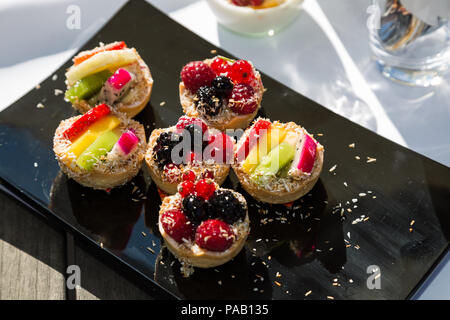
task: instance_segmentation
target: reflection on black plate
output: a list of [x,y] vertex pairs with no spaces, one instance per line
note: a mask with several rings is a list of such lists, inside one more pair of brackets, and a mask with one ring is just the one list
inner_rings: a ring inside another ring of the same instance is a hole
[[[155,297],[167,297],[160,285],[177,298],[272,299],[326,299],[328,295],[338,299],[403,299],[409,296],[447,249],[450,236],[450,217],[448,213],[450,194],[450,173],[449,169],[385,139],[335,114],[264,75],[263,81],[268,90],[265,94],[260,114],[273,120],[298,122],[316,136],[326,149],[324,169],[319,182],[311,192],[290,207],[257,203],[240,189],[232,173],[225,186],[240,190],[249,201],[252,230],[246,246],[236,258],[223,266],[207,270],[198,269],[190,279],[181,277],[178,264],[163,246],[157,227],[160,198],[145,170],[131,183],[108,194],[85,189],[60,174],[52,149],[53,134],[60,121],[75,114],[70,105],[54,94],[55,89],[64,89],[64,70],[71,65],[69,61],[56,72],[58,77],[55,82],[50,77],[41,84],[39,90],[33,90],[0,114],[0,182],[8,186],[11,191],[87,243],[106,261],[119,261],[121,270],[154,290]],[[232,57],[229,53],[213,46],[182,27],[144,1],[130,1],[121,10],[82,50],[94,47],[101,41],[107,43],[120,39],[138,49],[142,57],[150,66],[155,83],[150,104],[136,119],[145,125],[147,136],[154,128],[171,127],[182,114],[178,93],[179,72],[184,63],[205,57],[214,49],[218,54]],[[367,287],[368,269],[373,264],[381,269],[381,290],[371,290]],[[377,158],[375,162],[366,163],[367,157]],[[45,108],[35,108],[40,101]],[[335,171],[328,170],[337,164]],[[347,147],[355,142],[355,148]]]

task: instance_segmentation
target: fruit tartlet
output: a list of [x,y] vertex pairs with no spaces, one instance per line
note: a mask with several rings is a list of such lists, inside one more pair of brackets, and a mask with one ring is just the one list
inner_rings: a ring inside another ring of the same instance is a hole
[[161,205],[159,213],[159,230],[168,248],[182,264],[182,269],[187,277],[193,271],[191,267],[209,268],[224,264],[236,256],[242,249],[249,233],[250,225],[246,201],[241,194],[233,190],[221,188],[211,179],[201,179],[196,181],[194,176],[193,179],[184,181],[178,188],[178,193],[172,196],[165,197]]
[[123,114],[115,112],[112,108],[105,104],[101,104],[88,111],[83,115],[72,117],[61,122],[55,132],[53,149],[59,164],[63,172],[82,185],[96,189],[108,189],[125,184],[139,172],[143,161],[146,147],[146,140],[144,128],[141,124],[127,117]]
[[272,122],[266,119],[258,118],[251,127],[246,130],[235,146],[235,160],[233,168],[243,188],[258,201],[281,204],[291,202],[303,196],[311,190],[319,178],[323,166],[324,150],[323,146],[319,143],[303,128],[293,122],[286,123]]
[[189,176],[196,176],[206,178],[210,178],[220,185],[224,182],[228,175],[233,157],[234,139],[216,129],[210,128],[201,120],[196,118],[181,116],[176,125],[168,128],[158,129],[153,130],[150,136],[145,158],[146,163],[150,174],[159,189],[168,194],[175,194],[177,191],[177,185]]
[[210,126],[222,131],[229,129],[246,128],[255,117],[260,107],[264,89],[260,74],[248,60],[233,60],[220,56],[216,57],[202,61],[193,61],[184,66],[181,72],[181,81],[179,86],[180,100],[184,113],[189,116],[201,118]]
[[65,95],[65,100],[72,103],[73,107],[82,113],[86,112],[97,104],[106,103],[116,110],[124,113],[129,117],[133,117],[141,111],[147,104],[150,98],[153,84],[153,80],[149,68],[139,55],[135,48],[128,48],[125,43],[122,41],[105,45],[101,45],[89,51],[83,51],[73,58],[74,64],[66,71],[66,79],[67,89]]

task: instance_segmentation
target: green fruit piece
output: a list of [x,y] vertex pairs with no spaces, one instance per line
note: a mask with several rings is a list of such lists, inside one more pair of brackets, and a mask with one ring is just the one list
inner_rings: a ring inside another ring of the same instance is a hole
[[81,99],[87,99],[99,92],[103,85],[106,81],[112,74],[109,70],[103,70],[103,71],[87,76],[79,80],[71,87],[66,90],[65,97],[68,100],[73,103]]
[[118,135],[112,131],[107,131],[98,137],[78,158],[76,163],[79,167],[87,170],[91,170],[97,162],[101,156],[105,155],[112,150],[113,146],[116,144],[119,139],[119,135]]
[[282,142],[277,146],[270,151],[270,153],[263,157],[260,163],[256,168],[251,176],[252,180],[258,183],[261,183],[265,181],[269,178],[274,176],[284,167],[290,162],[292,161],[295,155],[295,147],[285,142]]

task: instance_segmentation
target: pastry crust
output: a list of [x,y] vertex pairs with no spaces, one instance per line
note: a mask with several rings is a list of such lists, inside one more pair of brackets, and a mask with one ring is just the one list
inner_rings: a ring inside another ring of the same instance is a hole
[[[323,167],[324,153],[324,147],[316,141],[317,145],[316,155],[313,168],[310,174],[302,174],[297,180],[291,177],[274,179],[268,183],[263,185],[259,185],[252,181],[249,176],[242,168],[242,161],[233,163],[232,167],[242,186],[246,192],[259,201],[276,204],[282,204],[291,202],[296,200],[308,193],[314,186],[318,180]],[[295,130],[302,134],[308,134],[306,130],[293,122],[290,122],[282,125],[290,130]],[[246,130],[235,146],[235,154],[240,147],[244,142],[253,126]],[[255,123],[260,119],[258,118]]]
[[172,238],[169,234],[167,234],[162,226],[161,219],[162,213],[168,210],[175,209],[181,209],[181,204],[182,200],[180,195],[178,194],[164,198],[159,213],[159,230],[165,242],[167,247],[185,267],[194,266],[194,267],[207,268],[215,267],[223,264],[234,258],[242,249],[244,245],[250,230],[250,223],[248,215],[248,210],[245,198],[241,194],[229,189],[220,189],[231,191],[241,203],[245,204],[246,214],[245,219],[230,225],[236,237],[230,248],[222,252],[217,252],[204,249],[200,247],[192,241],[186,241],[183,243],[179,243]]
[[144,127],[139,123],[121,114],[114,114],[122,121],[118,128],[123,131],[128,128],[132,128],[140,140],[138,146],[130,155],[128,159],[117,159],[112,162],[106,161],[100,161],[95,164],[92,170],[88,171],[77,166],[75,156],[66,152],[72,143],[67,139],[63,137],[63,132],[71,126],[81,115],[77,116],[61,121],[55,133],[53,144],[53,150],[61,170],[70,177],[82,185],[96,189],[107,189],[116,187],[124,184],[136,176],[140,169],[143,161],[146,147],[146,140]]
[[[255,70],[255,76],[256,78],[254,87],[256,92],[257,103],[257,107],[253,113],[240,115],[234,112],[228,107],[215,117],[208,117],[203,114],[196,108],[194,100],[195,94],[186,88],[183,82],[180,82],[179,86],[180,102],[185,114],[191,117],[201,118],[208,126],[224,131],[227,129],[245,129],[256,116],[261,106],[262,96],[263,98],[264,89],[260,73]],[[207,59],[202,61],[209,65],[213,59]]]
[[[230,170],[230,165],[226,164],[210,163],[204,161],[196,165],[188,164],[180,164],[179,181],[171,182],[167,180],[164,174],[159,168],[153,157],[153,150],[156,144],[157,139],[161,134],[162,132],[175,131],[177,127],[173,126],[168,128],[158,129],[154,129],[151,134],[145,155],[145,160],[150,176],[158,187],[160,189],[166,193],[172,195],[177,192],[177,187],[181,180],[182,174],[186,171],[191,170],[195,173],[197,177],[208,170],[214,174],[214,181],[220,186],[226,179]],[[212,131],[215,129],[210,129],[208,130]]]
[[[153,79],[149,68],[137,52],[135,48],[132,48],[138,58],[136,62],[125,67],[129,68],[136,76],[136,83],[131,90],[130,94],[131,100],[129,103],[123,103],[119,101],[118,103],[111,106],[118,111],[124,113],[129,117],[132,118],[142,111],[146,106],[150,100],[153,84]],[[78,100],[71,105],[82,114],[94,107],[88,100]],[[86,51],[79,53],[79,55],[87,53]],[[96,48],[92,50],[98,49]]]

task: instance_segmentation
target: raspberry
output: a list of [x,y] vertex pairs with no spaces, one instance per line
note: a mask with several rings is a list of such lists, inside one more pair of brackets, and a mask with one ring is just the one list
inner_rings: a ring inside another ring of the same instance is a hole
[[164,176],[166,180],[170,183],[175,183],[179,181],[180,171],[180,170],[175,164],[171,163],[164,165]]
[[189,171],[184,172],[182,178],[183,181],[188,181],[195,182],[196,178],[196,177],[195,173],[191,170],[187,170]]
[[205,86],[209,86],[216,75],[212,68],[208,66],[208,65],[201,61],[193,61],[184,66],[182,70],[180,75],[183,82],[186,88],[192,92],[196,92],[200,87]]
[[262,5],[262,4],[264,0],[249,0],[250,5],[254,6],[258,6]]
[[208,219],[199,226],[196,231],[195,240],[196,244],[205,249],[212,251],[216,251],[221,252],[226,250],[233,244],[235,237],[234,233],[226,222],[220,220],[212,219]]
[[247,114],[251,113],[255,111],[258,105],[254,89],[250,85],[244,84],[238,84],[234,86],[231,95],[230,101],[230,106],[231,110],[239,114]]
[[232,0],[232,2],[234,5],[241,6],[248,6],[250,4],[250,0]]
[[177,131],[181,131],[180,132],[188,125],[193,124],[201,125],[203,133],[208,130],[208,127],[207,126],[201,119],[188,117],[187,116],[184,116],[180,117],[176,125]]
[[206,179],[200,179],[195,185],[195,191],[196,195],[204,200],[208,200],[210,196],[214,193],[215,189],[215,187],[214,183]]
[[229,71],[230,71],[231,64],[226,60],[219,57],[217,57],[213,59],[210,65],[210,66],[217,75],[223,75],[227,76]]
[[216,91],[219,96],[222,97],[228,98],[231,93],[233,88],[233,84],[229,77],[223,76],[217,76],[212,82],[212,86]]
[[178,188],[179,188],[179,192],[182,197],[183,198],[184,198],[190,194],[193,194],[195,185],[194,184],[192,181],[185,181],[181,183]]
[[253,69],[253,67],[251,63],[245,60],[239,60],[235,62],[234,62],[231,67],[230,76],[234,83],[240,83],[249,84],[255,79],[255,75]]
[[179,243],[183,243],[183,239],[189,240],[193,238],[193,230],[191,222],[187,218],[182,211],[178,210],[170,210],[163,213],[161,217],[161,221],[164,231],[168,233],[173,239]]
[[208,146],[208,150],[210,150],[210,154],[205,154],[206,159],[210,157],[219,163],[229,163],[230,160],[233,159],[233,153],[234,141],[231,137],[224,133],[218,133],[210,138]]
[[214,173],[211,171],[207,169],[203,172],[202,171],[201,178],[204,179],[214,179]]

